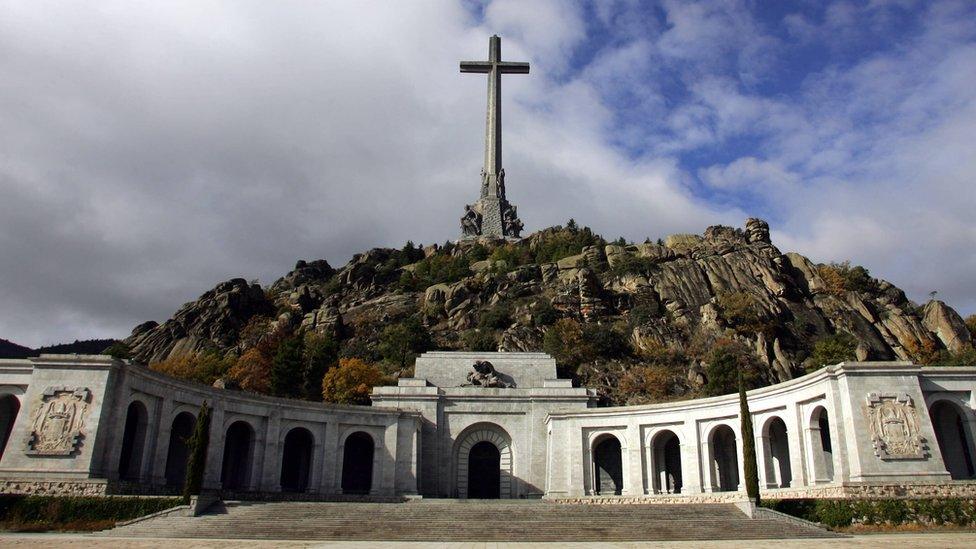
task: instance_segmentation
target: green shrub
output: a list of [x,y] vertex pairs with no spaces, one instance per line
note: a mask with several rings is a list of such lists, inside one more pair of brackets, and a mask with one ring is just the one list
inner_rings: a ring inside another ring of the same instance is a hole
[[856,356],[857,340],[850,334],[843,332],[839,332],[825,337],[815,342],[810,358],[814,369],[818,369],[824,365],[832,365],[843,361],[856,360]]
[[532,254],[528,248],[520,244],[507,244],[498,247],[493,250],[490,256],[491,263],[504,262],[508,271],[513,270],[519,266],[531,263],[534,259]]
[[381,333],[378,349],[383,358],[395,365],[402,370],[419,354],[429,349],[432,343],[430,334],[417,317],[411,317],[402,322],[386,326]]
[[468,330],[462,334],[461,340],[464,350],[474,352],[493,352],[497,351],[498,343],[494,335],[489,330]]
[[115,522],[128,520],[164,510],[182,504],[181,498],[92,497],[69,497],[0,495],[0,523],[5,528],[13,530],[60,530],[64,529],[83,530],[103,529],[113,526]]
[[718,339],[707,355],[706,378],[706,383],[703,389],[704,396],[716,396],[734,393],[739,389],[738,377],[741,370],[746,389],[754,388],[759,384],[758,367],[754,354],[743,344],[733,340],[725,339]]
[[601,359],[612,359],[628,356],[631,352],[630,342],[627,336],[609,324],[584,324],[582,328],[582,339],[584,344],[588,346],[595,357]]
[[512,309],[509,304],[501,303],[481,313],[478,322],[478,327],[485,329],[504,329],[509,327],[512,323]]
[[536,263],[543,263],[552,262],[581,253],[584,247],[595,245],[604,245],[605,243],[602,238],[596,235],[587,227],[579,229],[574,222],[567,224],[567,228],[557,228],[540,234],[539,240],[536,241],[534,249]]
[[651,270],[654,264],[654,260],[649,258],[644,258],[638,257],[630,253],[626,253],[617,259],[611,271],[614,275],[621,276],[628,274],[636,274],[647,275]]
[[556,322],[561,316],[558,310],[547,300],[542,301],[537,303],[531,312],[533,325],[537,327],[550,326]]
[[859,524],[872,525],[889,525],[893,526],[909,524],[927,525],[948,523],[961,526],[973,525],[976,521],[976,500],[972,499],[949,498],[937,499],[902,499],[854,500],[820,499],[768,500],[762,502],[763,506],[794,516],[835,528],[841,528]]
[[439,253],[422,260],[417,263],[412,271],[404,271],[399,280],[399,287],[405,291],[421,291],[435,284],[456,282],[470,275],[470,258],[465,256],[457,257]]

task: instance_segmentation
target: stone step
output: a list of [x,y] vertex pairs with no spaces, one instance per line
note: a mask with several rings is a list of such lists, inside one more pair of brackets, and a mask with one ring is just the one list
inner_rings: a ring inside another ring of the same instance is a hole
[[510,502],[433,500],[398,504],[381,503],[249,502],[229,502],[215,505],[207,514],[196,518],[167,516],[147,520],[100,533],[107,536],[197,538],[320,540],[459,541],[614,541],[794,538],[803,537],[831,537],[836,535],[825,530],[783,520],[750,519],[732,504],[628,505],[569,505],[540,502]]

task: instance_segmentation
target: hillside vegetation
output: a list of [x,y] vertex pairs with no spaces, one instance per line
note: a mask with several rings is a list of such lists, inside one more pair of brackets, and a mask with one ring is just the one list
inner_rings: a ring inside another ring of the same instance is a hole
[[557,359],[561,375],[598,390],[604,404],[632,404],[734,392],[739,369],[753,387],[784,381],[826,364],[849,360],[909,360],[925,364],[976,363],[971,328],[951,307],[936,299],[922,306],[909,301],[902,290],[850,263],[816,264],[796,253],[781,253],[770,241],[767,223],[749,218],[744,229],[713,225],[701,235],[673,235],[653,243],[610,242],[573,222],[540,231],[517,242],[483,239],[423,247],[408,243],[401,249],[374,249],[356,256],[338,270],[323,260],[298,262],[293,270],[266,288],[239,278],[225,282],[185,305],[165,323],[146,322],[111,352],[151,364],[152,368],[188,379],[274,395],[345,402],[368,402],[369,387],[411,375],[413,359],[424,350],[547,351]]

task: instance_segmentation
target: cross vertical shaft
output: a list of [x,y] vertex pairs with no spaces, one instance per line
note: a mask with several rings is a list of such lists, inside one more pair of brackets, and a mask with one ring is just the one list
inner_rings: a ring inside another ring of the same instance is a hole
[[489,60],[491,67],[488,77],[488,94],[486,129],[486,144],[484,170],[490,176],[497,176],[502,166],[501,111],[501,72],[498,66],[501,60],[501,52],[500,39],[497,35],[490,38],[489,53]]

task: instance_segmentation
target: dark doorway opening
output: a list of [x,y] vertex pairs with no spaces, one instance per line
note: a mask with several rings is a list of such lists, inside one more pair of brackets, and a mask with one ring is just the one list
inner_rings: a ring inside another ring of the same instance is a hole
[[313,448],[314,443],[312,435],[306,428],[295,428],[288,432],[284,442],[280,480],[282,491],[300,493],[308,490]]
[[944,463],[953,480],[972,479],[976,474],[974,470],[973,455],[968,441],[963,417],[958,408],[950,402],[940,401],[933,405],[930,411],[930,415]]
[[348,436],[344,444],[343,457],[342,480],[341,485],[343,494],[368,494],[372,486],[372,476],[374,456],[374,444],[371,436],[363,432],[357,432]]
[[671,493],[676,494],[681,492],[682,482],[680,447],[680,442],[677,436],[671,431],[664,431],[656,436],[654,440],[654,456],[655,472],[654,487],[656,493]]
[[2,458],[5,448],[8,442],[20,409],[20,402],[14,395],[5,395],[0,400],[0,458]]
[[228,428],[225,440],[221,480],[223,489],[230,490],[247,490],[249,485],[254,437],[253,429],[245,422],[239,421],[234,423]]
[[182,487],[185,481],[189,452],[188,441],[192,434],[196,421],[192,413],[183,412],[174,417],[170,433],[165,475],[167,486]]
[[118,471],[120,479],[133,481],[139,479],[148,420],[148,414],[144,405],[138,401],[133,401],[128,408],[123,433],[123,439]]
[[607,436],[594,447],[595,480],[594,485],[596,494],[600,495],[621,494],[622,488],[622,466],[621,445],[618,439],[612,436]]
[[500,495],[500,452],[495,445],[487,441],[482,441],[474,445],[469,452],[468,463],[468,497],[475,499],[498,499]]
[[738,491],[739,480],[737,448],[735,435],[730,427],[723,425],[716,428],[712,435],[713,473],[717,478],[712,483],[718,491]]

